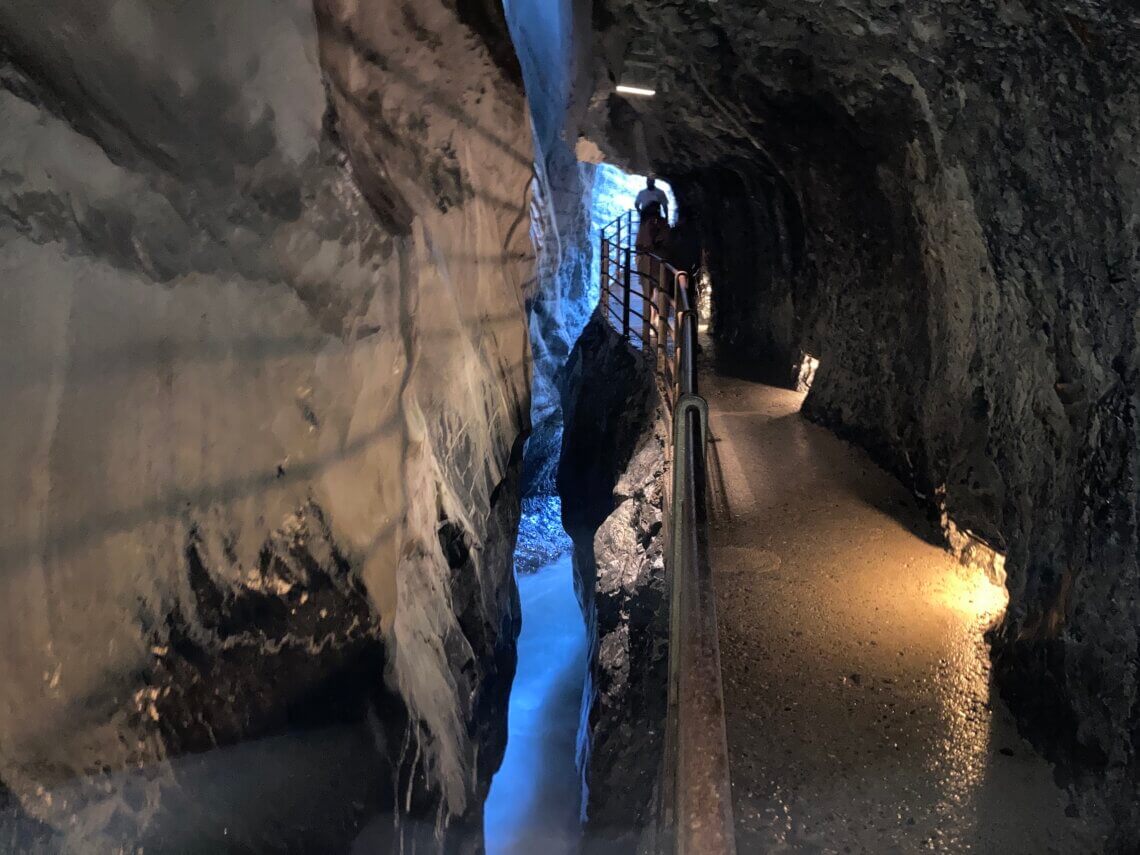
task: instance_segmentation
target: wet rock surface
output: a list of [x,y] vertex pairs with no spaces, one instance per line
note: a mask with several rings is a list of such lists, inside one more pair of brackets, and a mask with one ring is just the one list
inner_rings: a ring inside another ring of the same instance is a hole
[[[515,552],[515,574],[530,574],[549,564],[570,550],[571,544],[562,526],[561,502],[557,495],[523,498],[519,529]],[[557,457],[553,466],[557,467]]]
[[524,461],[524,492],[529,500],[540,501],[553,497],[563,424],[558,378],[596,302],[597,277],[590,274],[595,249],[590,234],[591,191],[595,166],[579,162],[563,136],[575,50],[569,4],[560,0],[521,0],[507,4],[508,19],[525,84],[533,121],[535,150],[534,187],[530,226],[536,257],[536,284],[528,307],[533,357],[532,434],[527,444]]
[[532,409],[533,432],[527,443],[524,472],[524,485],[527,498],[550,497],[556,493],[557,469],[562,440],[563,420],[559,382],[573,347],[596,303],[596,279],[590,270],[594,257],[590,226],[591,197],[594,166],[578,163],[564,142],[552,138],[541,152],[541,168],[537,169],[531,232],[537,255],[537,288],[529,309],[530,331],[534,361]]
[[593,549],[595,573],[594,600],[598,644],[592,671],[594,695],[589,715],[592,741],[589,770],[589,851],[625,851],[655,819],[655,798],[663,750],[668,668],[668,599],[664,570],[662,513],[665,470],[664,439],[667,432],[659,413],[641,437],[638,448],[614,490],[615,508],[594,535]]
[[613,490],[634,453],[655,406],[656,387],[652,367],[639,352],[627,345],[596,309],[572,352],[561,379],[560,387],[565,424],[557,484],[562,503],[563,525],[575,542],[585,544],[587,553],[592,553],[593,534],[614,508]]
[[530,359],[525,307],[534,285],[527,223],[533,147],[521,80],[498,4],[418,3],[401,11],[355,3],[24,3],[0,9],[0,391],[13,413],[0,432],[0,782],[0,848],[99,851],[347,851],[363,829],[375,852],[417,840],[421,849],[479,847],[482,800],[502,752],[519,607],[511,566],[518,519],[523,438],[529,427]]
[[665,472],[665,417],[650,365],[595,312],[571,355],[563,388],[563,408],[567,416],[559,474],[564,526],[574,542],[574,567],[591,642],[585,768],[587,788],[585,852],[632,852],[654,818],[654,799],[662,752],[666,701],[668,615],[663,555],[662,507]]
[[[1137,192],[1140,158],[1140,20],[1130,2],[963,3],[663,3],[593,4],[598,60],[590,78],[585,133],[619,159],[648,163],[671,179],[684,205],[700,220],[713,267],[715,336],[732,370],[791,386],[806,353],[821,360],[804,412],[860,444],[925,499],[928,511],[1005,555],[1011,603],[1005,622],[992,636],[998,681],[1022,724],[1058,759],[1090,778],[1116,805],[1119,832],[1112,845],[1128,850],[1140,840],[1137,799],[1138,542],[1137,529],[1137,313],[1140,306]],[[651,43],[662,60],[655,99],[623,100],[612,92],[634,38]]]

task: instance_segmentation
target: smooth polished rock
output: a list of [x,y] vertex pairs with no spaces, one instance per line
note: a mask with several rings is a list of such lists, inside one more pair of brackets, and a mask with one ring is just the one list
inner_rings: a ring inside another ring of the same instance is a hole
[[[529,425],[531,360],[525,307],[534,287],[527,223],[532,166],[531,130],[519,73],[498,3],[423,2],[393,16],[387,7],[354,3],[15,2],[0,8],[0,341],[0,391],[12,416],[0,430],[0,774],[7,803],[73,850],[236,847],[315,852],[344,850],[369,816],[385,814],[394,834],[477,847],[482,801],[503,750],[519,606],[511,568],[519,503],[522,442]],[[240,770],[262,763],[268,778],[258,783]]]

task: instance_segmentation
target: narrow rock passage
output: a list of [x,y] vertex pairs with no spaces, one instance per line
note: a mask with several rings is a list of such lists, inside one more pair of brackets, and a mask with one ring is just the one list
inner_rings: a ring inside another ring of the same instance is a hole
[[991,687],[983,630],[1004,609],[1004,591],[922,538],[926,523],[909,492],[855,448],[798,415],[803,395],[706,371],[700,378],[711,408],[713,516],[710,551],[716,584],[734,803],[740,852],[876,852],[1086,853],[1102,850],[1097,824],[1076,815],[1066,793],[1054,783],[1050,766],[1019,738],[1012,718]]

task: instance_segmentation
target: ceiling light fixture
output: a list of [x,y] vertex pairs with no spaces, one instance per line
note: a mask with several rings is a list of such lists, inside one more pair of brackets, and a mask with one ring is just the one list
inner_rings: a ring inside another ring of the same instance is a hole
[[651,97],[656,94],[656,90],[647,88],[622,84],[619,84],[616,88],[617,92],[624,94],[646,97]]

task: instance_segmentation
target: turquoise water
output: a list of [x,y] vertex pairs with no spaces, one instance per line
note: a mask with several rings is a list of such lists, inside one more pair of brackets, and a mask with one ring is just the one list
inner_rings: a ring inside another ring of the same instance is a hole
[[494,779],[483,815],[487,855],[569,855],[576,852],[580,833],[581,784],[575,758],[586,658],[585,626],[574,589],[571,561],[568,552],[534,573],[518,576],[523,622],[518,645],[518,665],[509,705],[508,743],[503,764]]

